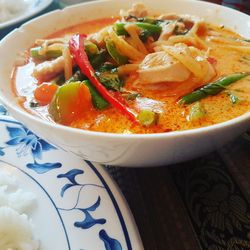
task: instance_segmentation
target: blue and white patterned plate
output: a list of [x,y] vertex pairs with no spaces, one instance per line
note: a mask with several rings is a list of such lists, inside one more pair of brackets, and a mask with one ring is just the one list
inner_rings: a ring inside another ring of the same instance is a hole
[[94,165],[54,147],[34,134],[15,120],[6,114],[4,107],[0,105],[0,169],[13,173],[17,178],[24,189],[34,192],[37,197],[37,205],[31,217],[35,225],[35,236],[40,239],[41,245],[41,250],[59,249],[64,250],[99,250],[143,249],[137,229],[132,216],[121,194],[105,170],[101,165]]
[[[38,13],[50,5],[53,1],[54,0],[25,0],[24,2],[26,7],[18,12],[16,14],[13,18],[4,22],[0,22],[0,29],[5,28],[25,20],[29,18]],[[12,2],[14,2],[13,0]]]

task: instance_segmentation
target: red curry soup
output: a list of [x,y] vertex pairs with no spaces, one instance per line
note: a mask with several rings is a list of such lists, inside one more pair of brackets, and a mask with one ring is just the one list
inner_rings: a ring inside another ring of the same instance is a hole
[[34,41],[34,46],[24,53],[24,63],[15,66],[12,81],[15,93],[19,97],[20,103],[27,111],[41,118],[68,126],[86,130],[119,133],[158,133],[197,128],[223,122],[239,116],[250,111],[250,41],[223,26],[217,26],[206,22],[201,18],[189,15],[165,14],[151,16],[143,4],[134,4],[130,10],[120,10],[120,17],[100,19],[83,23],[60,31],[45,38]]

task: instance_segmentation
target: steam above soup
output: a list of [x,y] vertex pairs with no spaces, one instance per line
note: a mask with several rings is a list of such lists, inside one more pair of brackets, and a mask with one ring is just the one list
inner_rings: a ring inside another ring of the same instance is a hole
[[83,23],[58,32],[46,38],[36,40],[34,46],[25,52],[25,64],[16,66],[14,70],[13,81],[17,96],[21,97],[21,104],[28,111],[45,119],[69,126],[87,130],[118,133],[158,133],[196,128],[223,122],[241,115],[250,110],[250,41],[226,28],[208,23],[196,16],[172,14],[150,15],[143,4],[134,4],[130,10],[120,10],[120,17],[101,19]]

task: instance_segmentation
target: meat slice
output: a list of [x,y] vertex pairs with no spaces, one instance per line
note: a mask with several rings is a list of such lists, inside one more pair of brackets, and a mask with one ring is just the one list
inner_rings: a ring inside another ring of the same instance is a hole
[[147,55],[139,66],[139,71],[138,69],[140,83],[143,84],[150,84],[162,82],[181,82],[187,80],[190,76],[190,71],[181,63],[171,56],[169,55],[164,51],[162,51],[153,53]]
[[127,11],[123,10],[120,11],[120,15],[123,17],[129,16],[131,16],[129,15],[134,16],[138,18],[146,17],[148,14],[148,12],[144,4],[142,3],[134,3],[132,6],[132,8],[128,10]]
[[52,77],[64,71],[64,57],[62,56],[59,57],[51,61],[46,61],[37,65],[34,70],[33,73],[33,75],[36,79],[43,80],[43,81],[51,79],[51,77]]

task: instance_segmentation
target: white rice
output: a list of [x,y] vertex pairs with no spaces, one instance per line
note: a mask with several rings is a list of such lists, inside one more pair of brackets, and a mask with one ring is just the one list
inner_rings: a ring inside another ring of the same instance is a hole
[[28,7],[27,2],[28,1],[22,0],[0,0],[0,23],[3,22],[7,21],[18,16]]
[[26,213],[30,211],[32,206],[33,206],[35,200],[35,196],[33,193],[29,192],[27,192],[21,189],[17,189],[17,190],[11,192],[8,190],[8,186],[0,186],[0,207],[3,206],[7,206],[15,210],[20,213]]
[[25,214],[20,214],[13,209],[9,207],[0,207],[0,250],[33,250],[38,249],[38,241],[33,240],[32,233],[33,228],[32,223]]
[[33,234],[33,225],[31,219],[28,218],[28,213],[34,205],[35,201],[35,196],[33,193],[25,191],[19,188],[15,177],[8,174],[4,172],[0,171],[0,250],[39,250],[39,245],[38,241],[34,239]]

